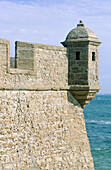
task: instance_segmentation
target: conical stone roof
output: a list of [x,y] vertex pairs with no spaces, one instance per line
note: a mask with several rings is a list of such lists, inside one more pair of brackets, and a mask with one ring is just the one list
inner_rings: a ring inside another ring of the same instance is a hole
[[92,41],[99,42],[99,40],[96,34],[88,28],[84,27],[86,26],[84,25],[82,20],[81,21],[80,19],[79,24],[77,24],[77,27],[71,30],[68,34],[65,41],[61,43],[64,45],[68,43],[68,42],[83,41],[89,41],[87,40]]

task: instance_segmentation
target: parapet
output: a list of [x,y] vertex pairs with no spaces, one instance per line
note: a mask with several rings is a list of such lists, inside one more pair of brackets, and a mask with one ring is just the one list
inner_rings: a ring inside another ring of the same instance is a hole
[[[5,44],[4,55],[0,56],[1,61],[5,61],[4,62],[0,67],[1,73],[1,79],[0,88],[3,89],[11,89],[16,90],[14,89],[34,90],[38,89],[44,86],[47,90],[50,87],[57,86],[62,87],[68,85],[68,66],[67,49],[63,47],[33,43],[21,42],[17,41],[15,44],[15,56],[14,58],[10,57],[10,46],[8,43],[8,47],[7,49]],[[3,48],[3,43],[1,46],[1,52],[3,51],[2,46]],[[9,43],[9,41],[5,41],[7,42]]]

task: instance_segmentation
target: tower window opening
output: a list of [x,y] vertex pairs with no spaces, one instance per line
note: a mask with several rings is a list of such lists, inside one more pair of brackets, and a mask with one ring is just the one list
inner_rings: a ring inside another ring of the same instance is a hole
[[76,60],[80,60],[80,52],[78,50],[76,53]]
[[92,52],[92,61],[95,61],[95,52]]

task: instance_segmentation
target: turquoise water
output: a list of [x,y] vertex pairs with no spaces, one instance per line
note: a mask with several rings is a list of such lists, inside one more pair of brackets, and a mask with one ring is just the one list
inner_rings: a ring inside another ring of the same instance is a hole
[[94,162],[95,170],[111,170],[111,95],[97,95],[86,107],[84,110],[84,114],[86,123],[86,127],[90,143],[91,149],[92,154]]

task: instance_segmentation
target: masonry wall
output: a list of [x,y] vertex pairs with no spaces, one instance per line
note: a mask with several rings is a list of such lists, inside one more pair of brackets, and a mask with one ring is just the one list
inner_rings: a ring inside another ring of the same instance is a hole
[[78,103],[69,92],[65,91],[9,91],[0,91],[0,161],[1,169],[9,170],[26,169],[30,168],[43,169],[64,169],[68,170],[77,169],[85,170],[89,169],[93,169],[93,160],[90,151],[89,141],[88,141],[83,113],[83,111]]
[[35,64],[35,68],[37,75],[37,76],[40,80],[43,79],[43,84],[61,85],[67,85],[68,83],[68,64],[67,49],[63,47],[44,45],[40,44],[36,44],[35,47],[35,51],[36,59]]
[[34,68],[34,59],[35,55],[34,52],[35,54],[34,44],[16,41],[15,44],[15,67],[19,69],[24,69],[33,70]]

